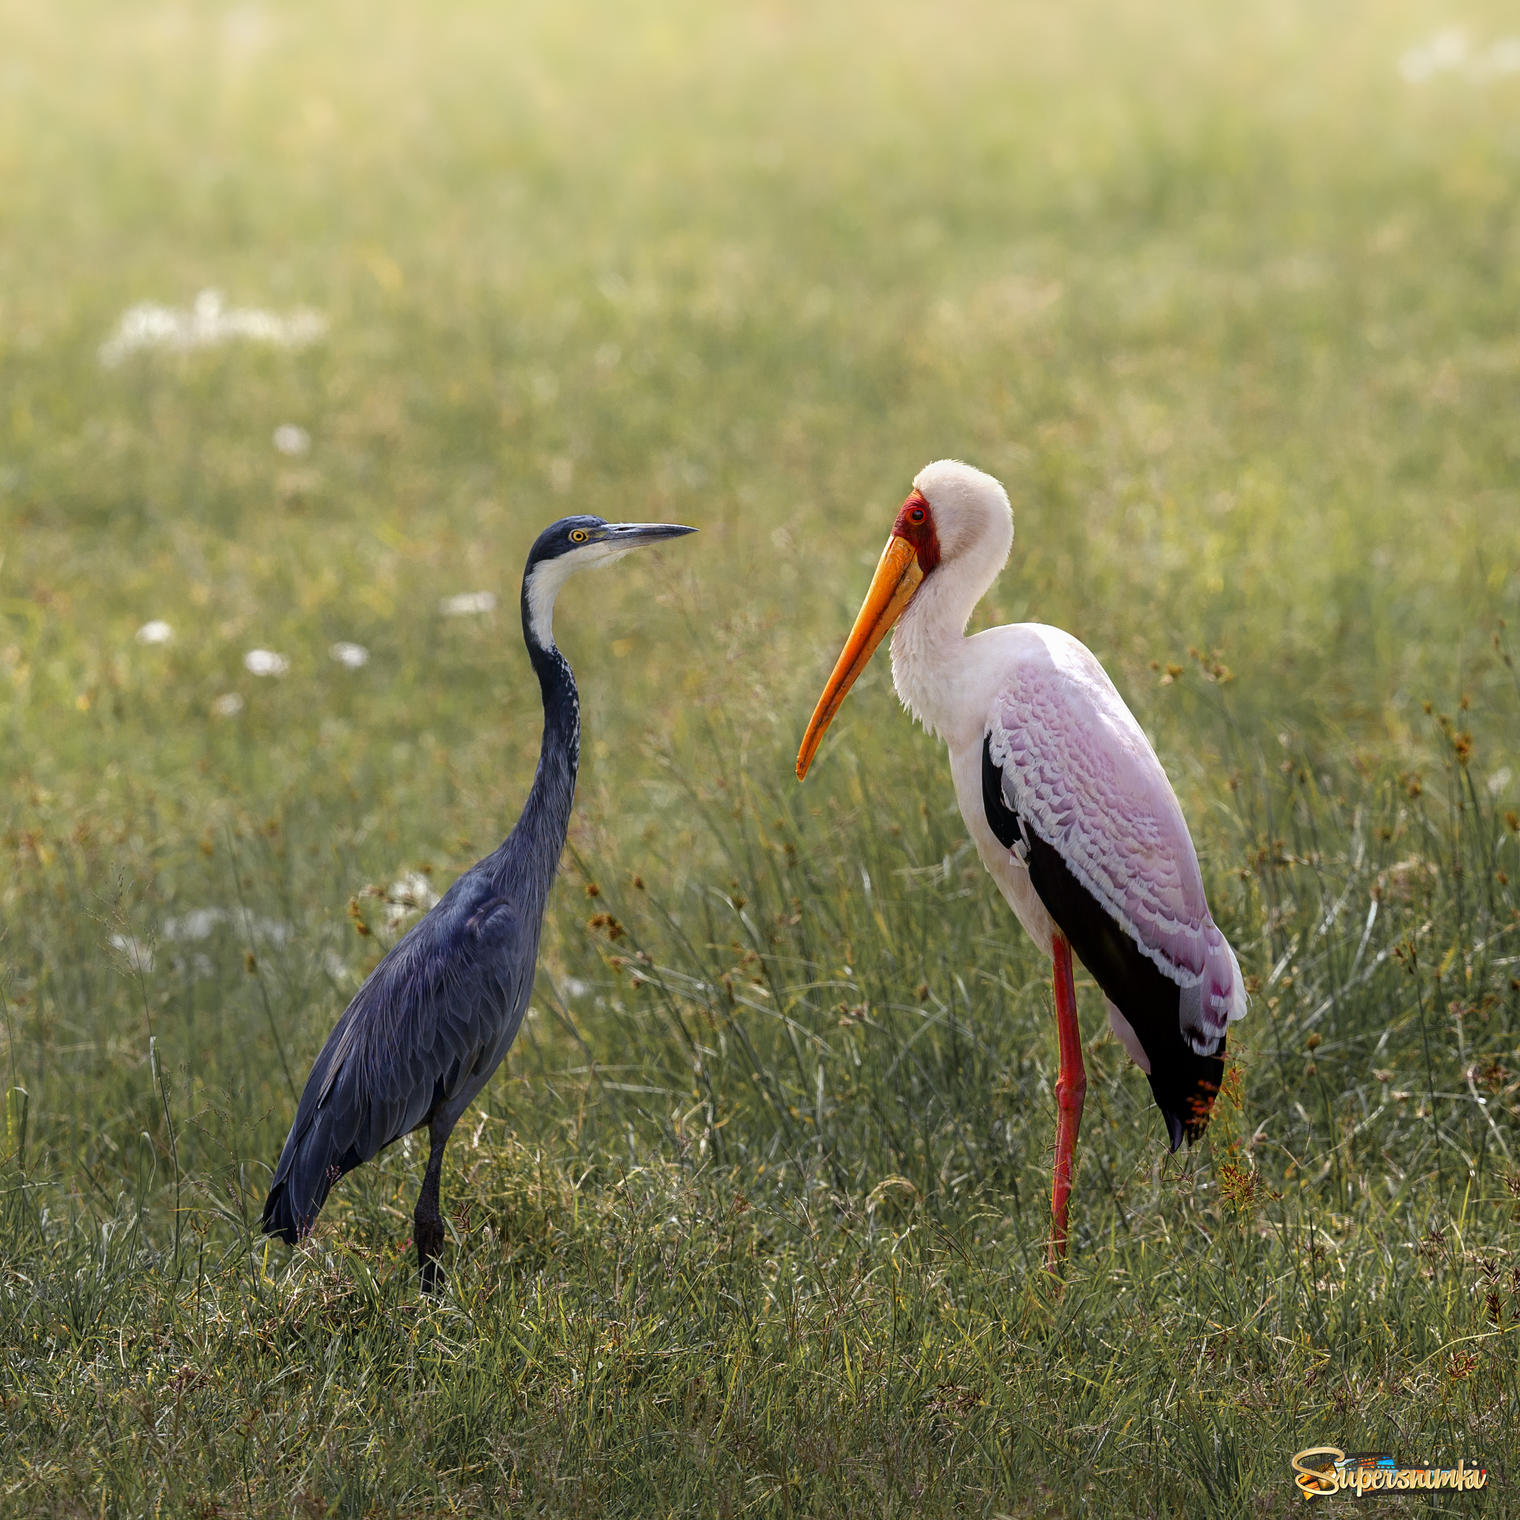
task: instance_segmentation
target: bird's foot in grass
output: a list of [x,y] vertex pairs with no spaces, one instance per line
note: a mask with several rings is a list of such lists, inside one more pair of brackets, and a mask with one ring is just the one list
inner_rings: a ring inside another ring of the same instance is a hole
[[444,1241],[444,1229],[442,1218],[419,1218],[414,1219],[414,1236],[419,1264],[421,1293],[430,1296],[436,1293],[438,1280],[438,1261]]
[[420,1291],[423,1296],[430,1298],[436,1295],[438,1291],[439,1264],[436,1255],[420,1261]]
[[1053,1233],[1048,1242],[1044,1266],[1047,1273],[1054,1279],[1057,1295],[1064,1287],[1064,1270],[1067,1258],[1067,1242],[1064,1232],[1057,1234]]

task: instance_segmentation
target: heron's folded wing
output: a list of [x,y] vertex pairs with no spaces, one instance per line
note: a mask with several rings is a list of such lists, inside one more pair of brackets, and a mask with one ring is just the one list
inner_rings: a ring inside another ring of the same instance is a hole
[[441,902],[383,958],[343,1013],[313,1067],[295,1124],[322,1117],[348,1169],[422,1123],[440,1102],[481,1079],[485,1062],[493,1067],[515,1035],[530,991],[536,944],[521,954],[509,901],[463,895]]

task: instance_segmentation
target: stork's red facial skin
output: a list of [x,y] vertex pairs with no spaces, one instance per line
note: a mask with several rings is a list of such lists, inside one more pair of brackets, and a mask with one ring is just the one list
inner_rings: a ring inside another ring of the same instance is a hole
[[892,530],[893,536],[905,540],[913,546],[920,570],[926,575],[940,563],[940,549],[933,512],[926,498],[916,488],[906,499],[897,517]]

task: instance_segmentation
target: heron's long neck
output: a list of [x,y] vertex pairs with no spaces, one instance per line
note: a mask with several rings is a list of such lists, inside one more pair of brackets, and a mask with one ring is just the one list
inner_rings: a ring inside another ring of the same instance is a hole
[[[578,769],[580,728],[578,692],[571,668],[546,628],[536,627],[524,597],[524,637],[541,690],[544,715],[543,733],[538,764],[530,792],[518,823],[502,848],[514,872],[527,871],[532,887],[547,896],[567,834]],[[526,884],[520,879],[513,884],[519,889]]]
[[932,732],[945,738],[958,706],[959,676],[966,649],[965,627],[974,608],[995,577],[1006,555],[1006,545],[996,557],[971,554],[944,561],[926,576],[892,634],[891,657],[894,686],[904,707]]

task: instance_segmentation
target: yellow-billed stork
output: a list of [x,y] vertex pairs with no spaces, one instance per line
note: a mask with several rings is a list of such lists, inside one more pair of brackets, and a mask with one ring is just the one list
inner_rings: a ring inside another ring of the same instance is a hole
[[1053,958],[1059,1061],[1051,1237],[1047,1260],[1052,1268],[1066,1253],[1073,1157],[1086,1087],[1072,973],[1073,952],[1103,990],[1112,1030],[1149,1079],[1173,1149],[1203,1133],[1222,1077],[1227,1025],[1247,1011],[1238,959],[1209,914],[1196,855],[1180,806],[1152,746],[1096,658],[1074,636],[1042,624],[1012,624],[965,637],[967,620],[1009,557],[1014,528],[1008,497],[997,479],[960,462],[944,460],[922,469],[898,515],[857,619],[813,714],[799,751],[796,774],[803,779],[828,725],[882,638],[896,625],[891,651],[894,686],[904,707],[947,744],[957,801],[980,857],[1025,930]]

